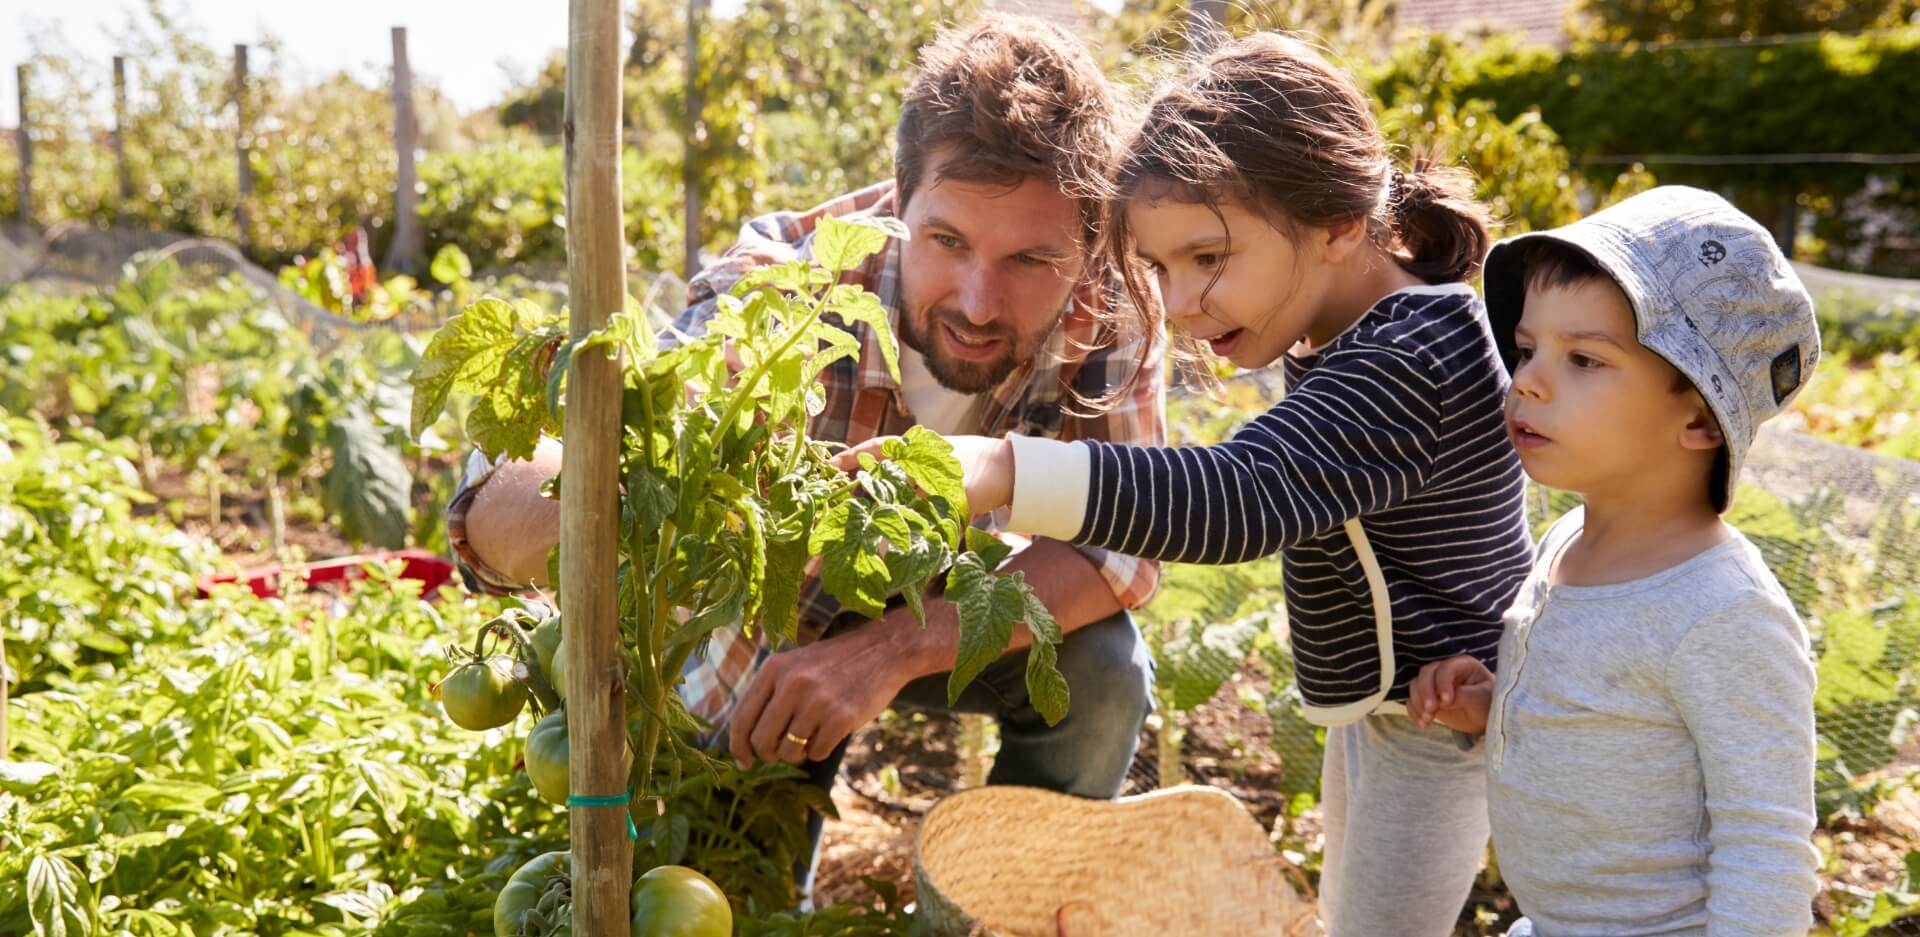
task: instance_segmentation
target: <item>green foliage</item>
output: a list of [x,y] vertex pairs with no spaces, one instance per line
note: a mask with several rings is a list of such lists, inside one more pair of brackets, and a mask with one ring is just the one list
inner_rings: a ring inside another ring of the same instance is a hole
[[556,840],[524,833],[526,785],[512,770],[519,742],[506,730],[475,738],[447,724],[428,695],[440,645],[486,612],[480,606],[443,603],[435,613],[388,571],[350,594],[339,617],[311,598],[267,602],[233,589],[184,609],[193,640],[136,647],[125,656],[119,677],[76,684],[65,691],[28,693],[13,700],[14,759],[0,765],[0,932],[73,933],[389,933],[459,935],[486,928],[494,890],[524,857],[554,847]]
[[[422,185],[420,214],[429,252],[459,246],[482,268],[507,264],[564,264],[566,243],[563,153],[558,145],[510,142],[469,151],[431,154],[418,165]],[[633,250],[631,264],[648,271],[679,268],[680,246],[678,168],[658,158],[629,151],[623,155],[622,180],[625,241]]]
[[723,884],[737,915],[789,910],[800,902],[792,872],[796,863],[809,860],[811,847],[805,822],[795,822],[810,809],[834,818],[835,808],[826,790],[808,781],[805,773],[795,766],[777,763],[740,769],[730,758],[713,758],[682,778],[663,771],[655,782],[665,801],[661,813],[640,827],[642,865],[687,865]]
[[[1905,116],[1920,93],[1920,26],[1879,32],[1749,44],[1581,46],[1565,51],[1496,38],[1472,48],[1439,36],[1421,37],[1399,46],[1385,64],[1369,72],[1377,95],[1386,101],[1444,93],[1456,101],[1487,100],[1501,120],[1511,121],[1536,110],[1593,180],[1608,187],[1621,158],[1655,153],[1698,156],[1851,152],[1884,154],[1920,152],[1920,129]],[[1649,165],[1663,182],[1695,184],[1724,191],[1762,222],[1778,228],[1795,205],[1821,206],[1865,188],[1869,173],[1886,185],[1911,188],[1908,167],[1799,162],[1774,165]],[[1830,232],[1828,263],[1841,264],[1851,242],[1866,232]]]
[[850,477],[830,466],[826,445],[805,436],[805,417],[818,409],[811,387],[821,369],[861,347],[841,325],[861,321],[890,346],[885,317],[871,294],[833,281],[884,245],[897,226],[869,226],[827,217],[816,232],[814,262],[775,265],[745,279],[720,301],[704,335],[658,352],[637,308],[616,314],[602,331],[562,344],[561,325],[529,307],[483,298],[434,337],[414,375],[416,428],[432,422],[451,393],[481,394],[468,426],[475,443],[487,452],[529,453],[541,434],[560,430],[567,366],[576,355],[620,351],[624,385],[619,604],[634,731],[634,788],[644,792],[657,782],[653,765],[663,746],[674,771],[703,759],[680,740],[680,730],[696,728],[673,691],[684,663],[712,630],[737,622],[773,638],[793,640],[797,623],[791,584],[808,553],[822,556],[821,582],[848,609],[876,616],[895,592],[918,614],[918,598],[938,575],[952,568],[946,591],[959,610],[962,647],[1003,650],[1014,622],[1027,621],[1037,643],[1027,679],[1037,706],[1055,722],[1065,712],[1065,687],[1046,652],[1061,636],[1018,577],[991,573],[1004,547],[971,533],[963,545],[964,498],[946,441],[924,430],[909,433],[888,452],[894,461],[868,464]]
[[0,549],[8,559],[0,565],[0,628],[4,628],[5,664],[17,686],[30,691],[92,675],[110,675],[119,660],[149,642],[179,638],[189,630],[179,603],[193,586],[193,576],[210,559],[205,548],[164,524],[134,515],[137,507],[151,500],[141,488],[132,464],[133,446],[83,429],[61,441],[38,419],[0,417]]
[[1920,459],[1920,411],[1915,402],[1920,396],[1920,351],[1909,346],[1903,351],[1856,357],[1844,353],[1822,362],[1819,374],[1792,404],[1793,411],[1804,417],[1809,431],[1839,443],[1906,459]]
[[1580,0],[1578,12],[1570,19],[1584,38],[1604,42],[1653,42],[1706,39],[1737,39],[1831,31],[1852,32],[1901,26],[1920,9],[1912,0],[1666,0]]

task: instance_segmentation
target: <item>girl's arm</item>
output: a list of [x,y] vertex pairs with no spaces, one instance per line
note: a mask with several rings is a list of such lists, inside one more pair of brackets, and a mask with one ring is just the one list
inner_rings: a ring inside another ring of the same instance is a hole
[[1459,445],[1506,445],[1505,439],[1442,440],[1438,386],[1423,361],[1397,350],[1363,347],[1328,354],[1284,399],[1221,444],[1205,447],[1151,448],[1024,438],[955,441],[967,474],[970,507],[977,512],[1013,505],[1007,528],[1159,560],[1217,564],[1245,562],[1336,529],[1349,519],[1391,508],[1423,489],[1443,448]]

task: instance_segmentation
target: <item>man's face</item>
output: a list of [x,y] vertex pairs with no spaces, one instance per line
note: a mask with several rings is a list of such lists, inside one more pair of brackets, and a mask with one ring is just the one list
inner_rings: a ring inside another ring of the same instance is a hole
[[901,341],[922,354],[932,375],[949,390],[980,394],[998,385],[1022,363],[1032,358],[1058,323],[1069,294],[1081,278],[1085,263],[1078,237],[1082,221],[1076,203],[1047,182],[1028,178],[1015,188],[944,180],[937,170],[945,165],[943,154],[934,154],[931,170],[910,197],[902,220],[912,234],[903,247]]
[[1593,497],[1629,495],[1683,473],[1702,474],[1720,437],[1708,409],[1695,391],[1674,391],[1676,371],[1671,364],[1639,343],[1631,308],[1625,295],[1610,281],[1584,280],[1570,284],[1527,288],[1522,317],[1515,334],[1518,357],[1507,407],[1509,435],[1529,476],[1543,484]]

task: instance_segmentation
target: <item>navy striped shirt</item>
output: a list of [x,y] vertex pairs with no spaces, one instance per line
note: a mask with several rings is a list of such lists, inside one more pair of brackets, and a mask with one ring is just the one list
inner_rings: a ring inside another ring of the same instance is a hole
[[1343,523],[1356,517],[1375,555],[1391,606],[1393,675],[1385,700],[1405,703],[1408,685],[1423,664],[1467,653],[1493,667],[1504,613],[1529,571],[1533,555],[1524,509],[1524,473],[1504,431],[1503,400],[1510,380],[1495,351],[1483,304],[1466,285],[1401,290],[1382,299],[1341,336],[1311,355],[1286,357],[1284,399],[1222,443],[1210,447],[1144,448],[1087,442],[1092,451],[1087,512],[1077,542],[1160,560],[1213,564],[1237,563],[1282,551],[1288,623],[1299,685],[1311,716],[1322,722],[1352,722],[1382,688],[1383,657],[1366,573]]

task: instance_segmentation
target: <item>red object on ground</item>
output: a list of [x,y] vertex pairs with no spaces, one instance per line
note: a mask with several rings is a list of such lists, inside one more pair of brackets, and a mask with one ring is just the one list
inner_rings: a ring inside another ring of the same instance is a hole
[[290,577],[299,577],[309,589],[329,583],[344,592],[353,583],[366,578],[367,564],[402,561],[401,578],[421,581],[423,596],[431,597],[436,589],[450,580],[455,574],[454,563],[427,550],[410,549],[347,556],[307,564],[262,566],[242,570],[237,573],[205,575],[198,580],[198,594],[203,598],[209,595],[214,586],[226,583],[243,582],[259,597],[274,597],[280,595],[280,583]]

